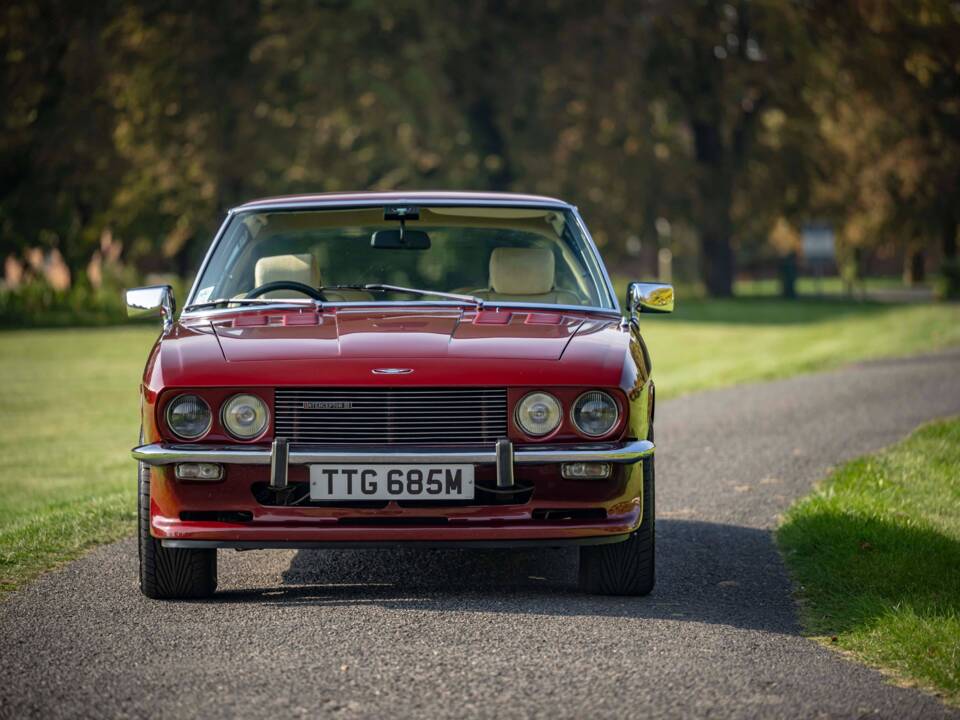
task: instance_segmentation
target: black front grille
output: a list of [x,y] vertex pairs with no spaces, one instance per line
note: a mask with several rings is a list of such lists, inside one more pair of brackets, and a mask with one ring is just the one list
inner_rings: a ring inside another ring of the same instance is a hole
[[352,445],[492,445],[507,434],[507,395],[505,389],[470,388],[450,389],[420,388],[385,389],[302,388],[298,389],[277,389],[275,396],[275,435],[298,443]]

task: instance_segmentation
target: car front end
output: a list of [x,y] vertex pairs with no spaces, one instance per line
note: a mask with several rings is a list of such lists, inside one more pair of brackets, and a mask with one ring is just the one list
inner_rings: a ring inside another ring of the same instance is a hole
[[[597,387],[598,369],[585,357],[579,369],[571,351],[568,361],[546,374],[541,360],[405,358],[386,368],[380,358],[242,362],[237,385],[202,385],[203,369],[175,386],[164,385],[160,368],[148,378],[144,397],[145,443],[132,454],[152,469],[151,531],[168,547],[268,547],[409,542],[507,545],[528,542],[611,542],[637,528],[642,501],[638,464],[654,450],[647,436],[649,386],[633,368],[631,386],[621,387],[622,366],[603,379],[617,382]],[[211,336],[184,327],[165,352],[182,357]],[[437,319],[438,311],[403,311],[403,322]],[[483,324],[484,310],[456,318],[459,327]],[[260,314],[277,329],[289,327],[290,314]],[[610,318],[604,331],[590,327],[592,341],[600,331],[619,335],[619,321]],[[533,326],[528,313],[514,313],[511,322],[526,330]],[[239,318],[219,318],[218,326],[231,325]],[[251,428],[242,427],[236,417],[253,419]],[[332,311],[314,322],[335,322]],[[260,384],[272,375],[285,384]],[[577,372],[585,373],[581,383],[569,383]],[[324,385],[315,384],[318,372],[328,377]],[[295,323],[305,323],[305,313],[297,312]],[[232,368],[222,368],[217,375],[233,374]],[[537,375],[548,382],[528,384]],[[173,350],[178,342],[193,347]]]
[[[624,544],[652,523],[653,389],[647,351],[633,321],[624,321],[594,247],[574,210],[559,201],[426,197],[402,199],[380,196],[331,203],[362,226],[353,241],[364,274],[384,274],[383,257],[406,274],[438,275],[427,262],[461,252],[443,290],[421,290],[388,284],[320,282],[312,265],[338,255],[316,216],[315,202],[271,201],[229,219],[224,227],[244,236],[227,242],[230,258],[250,253],[248,277],[234,286],[220,277],[243,277],[242,260],[224,266],[222,230],[178,319],[167,291],[133,290],[130,305],[162,307],[166,326],[147,363],[142,389],[142,444],[132,450],[141,467],[141,584],[148,596],[183,596],[182,591],[157,589],[142,575],[151,558],[212,559],[219,548],[375,547],[400,543],[436,547],[596,546]],[[464,292],[453,285],[476,271],[461,269],[472,251],[490,265],[484,286]],[[479,250],[462,242],[493,224],[498,228],[495,243]],[[437,219],[453,214],[459,231],[448,244]],[[571,233],[593,259],[581,260],[562,242]],[[390,223],[399,222],[399,231],[380,229],[369,209]]]

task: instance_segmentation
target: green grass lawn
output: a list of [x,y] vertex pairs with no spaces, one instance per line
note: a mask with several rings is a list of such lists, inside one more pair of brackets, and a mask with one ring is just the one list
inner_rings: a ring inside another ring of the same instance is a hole
[[[806,275],[797,278],[795,288],[796,293],[801,296],[817,296],[822,295],[843,296],[847,294],[848,289],[840,277],[832,276],[819,278]],[[764,279],[762,280],[741,280],[735,283],[735,295],[740,296],[777,296],[781,290],[781,282],[776,279]],[[865,291],[902,291],[908,288],[900,277],[868,277],[857,281],[853,294],[857,295]],[[923,284],[919,286],[929,288],[929,284]]]
[[[138,384],[146,354],[159,327],[133,326],[106,328],[0,331],[0,422],[5,431],[0,436],[0,589],[9,589],[55,563],[74,557],[92,544],[133,532],[135,466],[129,455],[138,433]],[[793,303],[757,298],[726,301],[681,300],[674,316],[644,316],[643,328],[652,349],[659,397],[664,398],[705,388],[814,370],[868,357],[908,354],[960,342],[960,307],[947,305],[891,306],[858,303],[801,301]]]
[[910,354],[960,343],[960,305],[927,304],[905,305],[819,300],[784,301],[765,297],[723,300],[679,299],[673,315],[641,315],[641,329],[650,347],[658,395],[663,398],[708,388],[827,369],[857,360]]
[[960,705],[960,418],[923,427],[905,441],[884,452],[851,462],[834,473],[817,491],[791,508],[777,537],[801,593],[802,618],[809,633],[831,645],[850,651],[870,663],[889,670],[901,679],[939,690],[949,702]]
[[75,556],[92,545],[131,533],[135,516],[135,466],[128,453],[138,440],[138,385],[148,350],[159,328],[140,326],[92,329],[0,332],[0,425],[4,429],[0,436],[0,592],[46,568]]

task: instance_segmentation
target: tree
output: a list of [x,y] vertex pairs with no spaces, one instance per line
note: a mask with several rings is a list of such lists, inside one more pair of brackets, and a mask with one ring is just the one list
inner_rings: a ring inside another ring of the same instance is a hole
[[732,296],[735,270],[736,208],[744,218],[759,204],[782,201],[767,194],[757,200],[743,195],[750,182],[751,162],[766,119],[777,117],[787,121],[809,116],[804,93],[809,71],[809,44],[794,4],[783,2],[754,2],[718,3],[701,0],[661,16],[656,23],[654,45],[648,60],[648,76],[661,79],[659,91],[668,99],[675,118],[689,128],[694,163],[689,184],[694,223],[700,233],[702,276],[708,292],[714,296]]
[[5,59],[0,87],[0,103],[4,132],[0,134],[0,250],[4,254],[30,246],[60,249],[75,277],[84,266],[98,239],[101,216],[124,168],[112,149],[113,114],[105,84],[105,59],[99,36],[113,8],[111,2],[79,5],[59,0],[36,2],[9,1],[0,13],[0,51]]
[[[960,90],[960,7],[946,0],[906,0],[898,2],[817,3],[811,12],[828,31],[835,63],[845,71],[838,75],[836,115],[855,113],[873,119],[867,124],[861,123],[847,132],[860,137],[847,142],[854,178],[867,180],[871,195],[868,202],[853,203],[854,215],[868,213],[872,219],[871,228],[880,239],[894,238],[914,252],[939,245],[948,279],[947,295],[960,295],[960,267],[957,260],[957,238],[960,210]],[[857,99],[854,109],[842,100],[844,93]]]

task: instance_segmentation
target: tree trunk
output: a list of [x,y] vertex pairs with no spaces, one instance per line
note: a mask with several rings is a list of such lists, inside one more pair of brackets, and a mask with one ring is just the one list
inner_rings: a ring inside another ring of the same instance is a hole
[[733,293],[733,283],[735,271],[735,260],[731,242],[732,227],[731,214],[733,191],[733,178],[727,165],[720,129],[716,123],[693,123],[697,164],[700,166],[699,211],[699,227],[701,251],[701,276],[708,294],[712,297],[731,297]]
[[960,300],[960,261],[957,256],[957,236],[958,226],[957,215],[952,207],[947,209],[944,215],[942,229],[942,243],[943,257],[941,266],[942,282],[940,294],[943,299],[954,300]]
[[925,253],[923,247],[915,247],[908,250],[906,274],[907,283],[912,286],[919,285],[925,281]]
[[734,258],[730,242],[729,233],[717,228],[705,228],[701,234],[702,270],[702,278],[708,294],[712,297],[731,297],[733,293]]
[[955,262],[957,259],[957,220],[953,212],[946,212],[942,232],[942,240],[943,260],[946,262]]
[[797,260],[797,253],[792,251],[781,259],[780,266],[781,296],[785,299],[796,299]]

